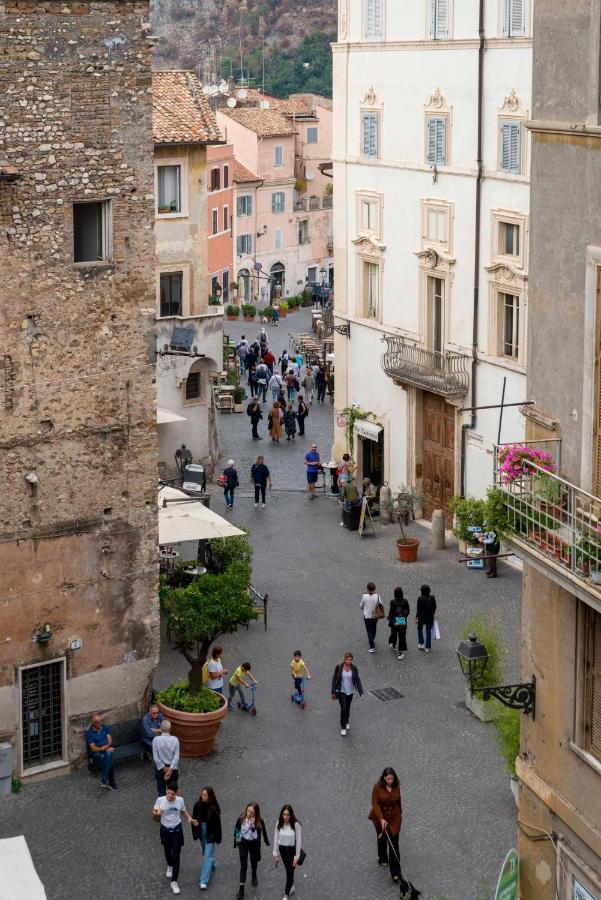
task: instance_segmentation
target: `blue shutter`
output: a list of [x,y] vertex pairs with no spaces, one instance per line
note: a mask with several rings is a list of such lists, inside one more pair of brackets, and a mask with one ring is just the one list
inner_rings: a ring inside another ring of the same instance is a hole
[[251,214],[252,216],[253,208],[253,199],[252,195],[247,195],[246,198],[246,214],[250,216]]
[[243,236],[238,236],[237,239],[237,248],[236,246],[237,254],[238,256],[242,256],[244,251],[243,250]]
[[434,39],[444,39],[448,37],[449,25],[449,18],[448,11],[449,7],[448,0],[430,0],[430,36]]
[[238,217],[244,215],[244,197],[240,196],[237,199],[236,208],[236,212]]
[[372,113],[364,112],[362,115],[362,155],[366,158],[378,158],[379,142],[378,126],[379,124],[377,113]]
[[499,167],[501,171],[513,174],[520,174],[521,170],[521,123],[517,122],[503,122],[501,125],[500,142],[500,163]]
[[427,124],[427,162],[431,165],[437,165],[442,166],[446,165],[446,128],[447,122],[446,118],[440,117],[428,117]]
[[510,18],[511,4],[512,0],[503,0],[503,34],[505,37],[509,37],[511,32]]

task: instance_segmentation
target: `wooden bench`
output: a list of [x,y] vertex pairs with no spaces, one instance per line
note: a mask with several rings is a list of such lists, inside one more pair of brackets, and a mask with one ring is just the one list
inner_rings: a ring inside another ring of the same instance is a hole
[[[113,753],[113,761],[115,761],[135,756],[144,757],[144,748],[141,738],[141,718],[125,722],[109,725],[107,726],[111,734],[114,748]],[[88,757],[88,769],[91,773],[100,768],[99,763],[92,759],[90,748],[86,745]]]

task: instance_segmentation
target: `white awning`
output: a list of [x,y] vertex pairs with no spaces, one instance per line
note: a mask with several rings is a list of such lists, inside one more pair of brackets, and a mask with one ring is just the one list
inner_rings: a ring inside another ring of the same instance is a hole
[[368,420],[361,419],[354,422],[354,430],[357,435],[362,438],[372,440],[370,441],[378,442],[379,436],[383,429],[382,426]]
[[0,900],[42,900],[46,900],[47,896],[43,885],[36,872],[25,837],[21,836],[0,840]]
[[186,417],[184,417],[169,410],[164,408],[158,407],[157,410],[157,424],[166,424],[181,421],[186,421]]
[[[191,501],[187,495],[175,488],[165,487],[160,490],[158,495],[159,515],[159,545],[165,545],[194,540],[204,540],[216,538],[225,538],[245,533],[211,510],[199,501]],[[171,502],[163,508],[163,498],[170,500],[179,500],[188,502]]]

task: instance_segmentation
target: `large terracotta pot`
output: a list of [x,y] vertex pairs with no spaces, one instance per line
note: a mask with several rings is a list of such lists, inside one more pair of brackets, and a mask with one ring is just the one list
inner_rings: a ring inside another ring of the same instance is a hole
[[223,697],[221,709],[207,713],[191,713],[174,710],[159,702],[160,713],[172,723],[171,733],[178,737],[180,744],[180,756],[185,757],[200,757],[208,755],[212,750],[220,726],[227,713],[227,700]]
[[413,538],[406,538],[396,541],[396,544],[399,556],[401,562],[409,563],[417,561],[418,548],[420,543],[419,539]]

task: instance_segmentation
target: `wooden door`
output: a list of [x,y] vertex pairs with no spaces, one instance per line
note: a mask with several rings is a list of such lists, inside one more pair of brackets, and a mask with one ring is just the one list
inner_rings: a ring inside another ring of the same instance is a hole
[[445,513],[445,524],[448,529],[452,526],[452,513],[448,508],[448,503],[454,493],[455,439],[455,408],[449,404],[441,397],[428,393],[423,394],[423,491],[425,498],[424,513],[427,518],[431,518],[433,509],[443,509]]

